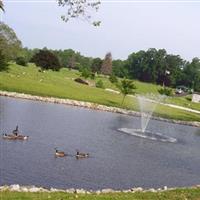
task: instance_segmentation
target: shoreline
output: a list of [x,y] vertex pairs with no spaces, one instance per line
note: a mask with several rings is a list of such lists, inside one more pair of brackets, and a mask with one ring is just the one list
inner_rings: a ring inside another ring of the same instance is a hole
[[143,193],[148,192],[152,192],[156,193],[157,192],[161,192],[179,189],[190,189],[199,188],[200,190],[200,185],[196,185],[187,187],[175,187],[169,188],[166,186],[165,186],[161,188],[156,188],[158,189],[153,188],[145,189],[141,187],[135,187],[128,189],[122,189],[116,190],[109,188],[102,189],[96,190],[89,190],[80,188],[80,189],[73,188],[63,189],[59,189],[51,187],[52,188],[48,189],[43,187],[38,187],[33,185],[29,186],[22,186],[18,184],[14,184],[12,185],[4,185],[0,186],[0,192],[8,191],[11,192],[16,192],[35,193],[41,192],[50,193],[61,192],[71,194],[95,194],[99,195],[99,194],[118,193],[130,193],[141,192]]
[[[141,113],[136,111],[123,109],[122,108],[112,107],[107,106],[98,104],[96,103],[87,102],[75,100],[58,98],[54,97],[44,97],[33,95],[21,93],[11,92],[4,91],[0,91],[0,96],[16,98],[29,100],[45,102],[49,103],[53,103],[66,105],[75,106],[96,110],[108,112],[116,113],[133,116],[138,117],[142,116],[141,115]],[[151,116],[151,119],[167,122],[172,123],[191,126],[200,127],[200,122],[192,121],[183,121],[179,120],[167,119],[159,117]]]

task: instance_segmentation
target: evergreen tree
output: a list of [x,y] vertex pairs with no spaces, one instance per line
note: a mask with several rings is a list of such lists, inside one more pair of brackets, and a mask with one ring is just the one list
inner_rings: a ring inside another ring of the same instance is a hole
[[106,54],[105,58],[101,67],[101,73],[105,75],[111,75],[112,71],[112,55],[110,52]]

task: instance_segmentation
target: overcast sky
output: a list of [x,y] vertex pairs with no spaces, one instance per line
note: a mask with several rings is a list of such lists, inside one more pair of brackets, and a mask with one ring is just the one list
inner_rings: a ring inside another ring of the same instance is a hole
[[14,29],[24,46],[31,48],[42,48],[45,46],[54,49],[66,49],[71,48],[86,56],[99,57],[103,58],[106,53],[111,51],[114,59],[126,59],[130,53],[151,48],[165,48],[170,53],[179,55],[185,59],[190,60],[194,57],[200,57],[200,27],[199,23],[200,17],[200,2],[189,2],[185,3],[181,2],[173,3],[161,1],[157,3],[153,2],[146,2],[141,3],[128,1],[105,1],[101,4],[99,12],[93,15],[94,19],[100,19],[102,22],[101,26],[96,28],[87,23],[80,20],[73,20],[68,23],[64,23],[60,17],[64,11],[62,8],[58,7],[56,2],[52,1],[32,1],[28,0],[24,1],[14,1],[4,0],[6,13],[0,16],[2,20]]

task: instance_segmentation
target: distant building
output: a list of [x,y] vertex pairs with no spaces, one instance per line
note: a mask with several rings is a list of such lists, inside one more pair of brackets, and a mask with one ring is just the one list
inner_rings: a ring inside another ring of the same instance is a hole
[[192,97],[192,102],[199,103],[200,103],[200,93],[194,93]]

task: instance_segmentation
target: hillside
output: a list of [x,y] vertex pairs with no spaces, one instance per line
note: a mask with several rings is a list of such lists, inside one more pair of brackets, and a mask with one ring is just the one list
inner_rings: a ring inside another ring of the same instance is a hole
[[[134,97],[127,96],[123,106],[121,105],[122,99],[122,94],[117,94],[95,87],[95,81],[102,80],[104,84],[105,88],[109,88],[117,90],[116,86],[111,83],[106,77],[98,77],[94,80],[89,80],[92,86],[88,86],[77,83],[72,79],[79,77],[80,73],[74,70],[62,69],[58,72],[54,72],[50,70],[43,72],[39,72],[37,67],[33,64],[29,64],[28,67],[24,67],[11,63],[8,72],[0,72],[0,90],[11,91],[36,95],[43,96],[50,96],[55,97],[72,99],[91,102],[109,106],[122,107],[124,108],[138,111],[139,107],[137,99]],[[172,108],[162,105],[158,105],[156,109],[154,114],[158,116],[175,119],[190,121],[200,121],[200,117],[199,114],[192,113],[177,109]],[[134,81],[137,89],[135,90],[136,94],[143,94],[150,93],[157,94],[160,87],[156,85]],[[191,103],[187,98],[183,97],[180,98],[174,97],[164,100],[167,102],[173,103],[178,105],[182,105],[188,107],[198,110],[200,110],[200,104]]]

